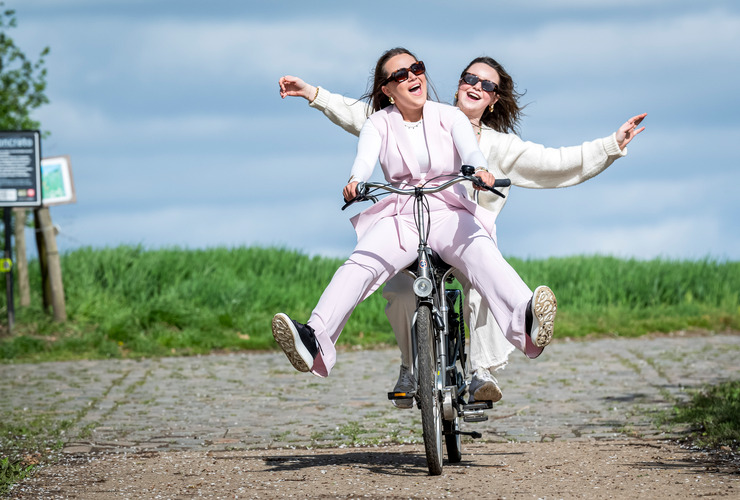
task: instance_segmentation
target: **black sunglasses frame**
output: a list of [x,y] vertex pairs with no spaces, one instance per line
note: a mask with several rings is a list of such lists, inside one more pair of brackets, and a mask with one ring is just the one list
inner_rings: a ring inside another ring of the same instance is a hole
[[402,83],[408,79],[408,73],[410,72],[417,76],[425,74],[425,66],[423,61],[417,61],[408,68],[401,68],[395,71],[388,77],[384,80],[383,85],[384,85],[392,81],[394,81],[398,83]]
[[460,81],[467,84],[471,86],[475,86],[479,82],[481,83],[481,87],[483,91],[490,92],[497,92],[498,88],[498,84],[492,81],[482,79],[475,74],[465,72],[461,78]]

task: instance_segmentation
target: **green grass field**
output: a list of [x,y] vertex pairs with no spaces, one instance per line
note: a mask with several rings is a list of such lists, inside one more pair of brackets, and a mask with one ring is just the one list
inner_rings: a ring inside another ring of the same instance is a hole
[[[106,249],[81,248],[61,256],[68,318],[66,324],[53,323],[41,307],[39,268],[32,262],[32,307],[16,310],[16,324],[12,336],[0,336],[0,359],[6,362],[90,358],[180,355],[226,350],[260,350],[276,348],[270,329],[270,318],[279,311],[304,322],[342,260],[308,256],[299,252],[276,248],[217,248],[205,250],[162,249],[154,250],[125,246]],[[593,256],[509,261],[531,288],[546,283],[557,293],[559,308],[556,336],[561,338],[594,335],[637,336],[652,332],[688,330],[726,331],[740,329],[740,263],[714,260],[685,261],[657,260],[642,261]],[[371,347],[396,343],[384,314],[384,299],[377,291],[354,312],[338,343]],[[6,316],[3,293],[0,315]]]

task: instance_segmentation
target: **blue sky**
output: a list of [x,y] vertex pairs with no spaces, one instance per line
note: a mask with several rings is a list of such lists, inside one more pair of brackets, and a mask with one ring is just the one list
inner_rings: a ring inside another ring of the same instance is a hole
[[48,95],[51,101],[34,115],[52,135],[41,143],[43,156],[70,155],[78,202],[51,208],[61,249],[139,244],[147,248],[273,245],[321,255],[348,256],[356,240],[346,212],[340,212],[341,192],[354,157],[356,140],[298,99],[279,99],[277,80],[287,73],[348,96],[362,95],[377,57],[387,48],[404,45],[423,59],[441,99],[450,102],[460,70],[474,57],[488,54],[502,63],[513,76],[527,106],[521,129],[522,138],[554,147],[573,145],[609,134],[632,115],[647,111],[646,130],[629,147],[629,154],[598,177],[579,186],[557,190],[513,189],[498,224],[498,241],[504,256],[530,257],[600,254],[647,259],[654,257],[740,259],[740,198],[734,193],[740,182],[736,147],[740,141],[740,5],[736,1],[632,0],[605,2],[582,0],[453,3],[448,1],[296,2],[153,0],[5,0],[5,7],[17,10],[18,27],[9,33],[33,60],[48,45]]

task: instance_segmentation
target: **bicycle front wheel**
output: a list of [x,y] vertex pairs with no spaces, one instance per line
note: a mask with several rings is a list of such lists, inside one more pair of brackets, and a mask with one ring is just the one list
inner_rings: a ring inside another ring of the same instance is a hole
[[442,412],[437,381],[438,372],[436,364],[437,358],[431,311],[428,305],[422,304],[418,307],[415,327],[418,346],[417,361],[419,389],[418,393],[422,419],[423,437],[425,446],[427,463],[431,475],[440,475],[442,471],[443,457],[442,437],[443,437]]

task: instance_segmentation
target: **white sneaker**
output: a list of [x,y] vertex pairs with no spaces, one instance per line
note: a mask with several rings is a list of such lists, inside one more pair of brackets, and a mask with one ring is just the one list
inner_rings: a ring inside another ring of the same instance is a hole
[[469,403],[485,401],[498,402],[502,397],[502,392],[495,378],[487,369],[477,369],[472,378],[469,390],[470,395],[469,399]]
[[557,305],[557,301],[554,294],[550,288],[546,286],[540,286],[535,289],[530,303],[530,307],[527,311],[526,323],[529,328],[530,337],[535,346],[542,348],[546,346],[551,342],[554,331],[554,320],[556,315]]

